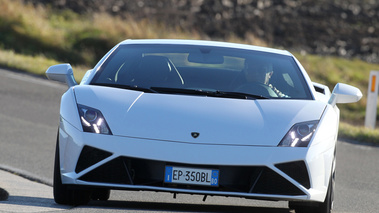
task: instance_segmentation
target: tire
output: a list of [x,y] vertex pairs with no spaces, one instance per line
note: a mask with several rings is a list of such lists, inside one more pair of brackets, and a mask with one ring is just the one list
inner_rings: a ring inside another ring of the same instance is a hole
[[59,134],[57,138],[57,139],[55,156],[53,182],[53,191],[54,199],[57,204],[69,205],[73,205],[74,206],[87,204],[90,200],[90,198],[91,194],[89,190],[85,190],[69,188],[66,184],[62,184],[60,169],[59,146]]
[[335,161],[334,159],[333,166],[333,171],[331,175],[328,187],[327,195],[326,196],[324,202],[320,203],[316,202],[289,202],[289,208],[291,209],[295,209],[295,213],[330,213],[333,208],[334,195],[335,179]]

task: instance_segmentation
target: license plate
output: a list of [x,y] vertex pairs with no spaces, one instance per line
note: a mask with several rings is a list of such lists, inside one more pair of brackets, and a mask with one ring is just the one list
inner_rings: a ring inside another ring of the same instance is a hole
[[219,170],[209,169],[202,169],[194,168],[180,167],[166,166],[165,169],[165,173],[164,182],[169,183],[188,184],[197,185],[216,186],[216,188],[219,184]]

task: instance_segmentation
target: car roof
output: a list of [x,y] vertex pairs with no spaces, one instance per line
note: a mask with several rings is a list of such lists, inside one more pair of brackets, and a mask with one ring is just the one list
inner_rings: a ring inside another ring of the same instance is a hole
[[137,39],[135,40],[129,39],[120,43],[120,45],[129,44],[167,44],[188,45],[202,45],[218,47],[222,47],[233,48],[251,50],[259,51],[263,52],[279,54],[284,55],[292,56],[292,54],[286,50],[282,50],[271,48],[255,46],[254,45],[240,44],[228,42],[215,41],[197,40],[172,39]]

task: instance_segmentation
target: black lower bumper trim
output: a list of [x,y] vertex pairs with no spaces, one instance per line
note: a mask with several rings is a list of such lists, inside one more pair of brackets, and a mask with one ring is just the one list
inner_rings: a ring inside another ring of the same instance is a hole
[[[203,190],[211,192],[214,191],[247,193],[267,194],[286,195],[294,196],[301,195],[306,195],[300,189],[268,167],[262,166],[226,166],[220,165],[216,166],[212,165],[197,165],[179,164],[175,163],[133,158],[125,157],[119,157],[87,173],[79,178],[81,181],[117,184],[124,184],[146,186],[172,188],[176,188],[192,190]],[[185,167],[199,168],[218,169],[220,173],[219,180],[219,187],[215,187],[191,185],[171,184],[164,183],[164,173],[166,165]]]

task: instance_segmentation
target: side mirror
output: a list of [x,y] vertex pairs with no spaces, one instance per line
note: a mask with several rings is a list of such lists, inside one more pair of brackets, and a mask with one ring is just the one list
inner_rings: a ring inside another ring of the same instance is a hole
[[357,88],[346,84],[340,83],[338,83],[334,88],[331,96],[328,103],[334,106],[338,103],[353,103],[358,101],[361,99],[362,95],[361,91]]
[[77,85],[77,82],[75,81],[72,68],[70,64],[57,64],[59,65],[54,65],[49,67],[46,72],[46,75],[48,79],[64,83],[66,83],[69,88],[74,86]]

